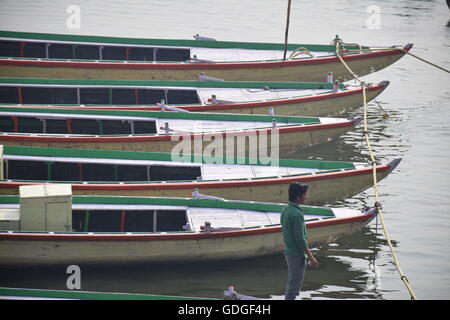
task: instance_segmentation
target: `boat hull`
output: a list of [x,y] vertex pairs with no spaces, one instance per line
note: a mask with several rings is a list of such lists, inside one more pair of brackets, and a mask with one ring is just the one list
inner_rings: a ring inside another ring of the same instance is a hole
[[[155,136],[90,137],[62,136],[12,135],[4,134],[0,136],[0,145],[24,146],[62,148],[92,149],[105,150],[116,150],[146,152],[155,152],[172,153],[177,145],[182,148],[180,144],[183,139],[190,139],[189,148],[186,153],[198,153],[196,141],[201,141],[202,153],[214,149],[224,155],[228,153],[227,148],[228,139],[236,148],[238,139],[234,137],[245,137],[245,145],[239,146],[245,148],[246,152],[252,150],[260,152],[259,146],[266,140],[268,153],[271,149],[272,129],[253,130],[222,132],[207,134],[188,134],[184,136],[177,135]],[[326,125],[311,125],[287,127],[280,127],[277,131],[278,139],[274,136],[273,141],[279,145],[279,157],[296,151],[331,141],[344,134],[356,125],[356,121],[349,121]],[[216,139],[223,139],[222,144]]]
[[[273,108],[275,115],[292,116],[325,117],[340,115],[355,109],[363,105],[362,94],[362,90],[349,90],[348,92],[342,91],[336,94],[325,94],[309,97],[294,99],[290,102],[278,101],[270,101],[250,103],[243,103],[224,105],[208,105],[189,108],[190,107],[180,108],[195,112],[230,112],[238,114],[268,114],[268,108]],[[368,89],[367,94],[367,101],[371,101],[381,94],[388,84],[387,80]]]
[[[181,234],[159,234],[155,235],[123,234],[70,235],[54,234],[16,234],[0,233],[0,264],[12,265],[21,264],[51,264],[126,263],[170,263],[203,262],[217,260],[231,260],[264,256],[282,253],[284,248],[281,230],[281,226],[270,227],[224,232]],[[375,214],[363,214],[356,217],[315,221],[307,223],[309,245],[313,247],[325,243],[334,241],[338,238],[352,233],[364,226],[374,218]]]
[[[137,63],[107,62],[82,62],[39,60],[0,59],[0,75],[10,77],[49,78],[57,79],[138,80],[195,80],[202,72],[210,77],[233,81],[322,81],[330,71],[337,80],[344,81],[354,78],[335,55],[330,57],[310,58],[298,60],[226,63]],[[400,59],[406,53],[399,49],[388,50],[344,55],[344,60],[355,73],[361,76],[383,69]],[[409,51],[411,44],[402,48]]]
[[[248,114],[257,114],[268,115],[268,108],[273,108],[275,115],[290,116],[323,117],[333,116],[342,114],[357,108],[363,105],[362,94],[362,89],[356,88],[337,92],[289,99],[251,102],[243,102],[228,104],[187,105],[177,105],[177,108],[193,112],[223,113]],[[156,106],[119,106],[121,105],[113,106],[102,105],[90,106],[58,106],[34,105],[31,107],[36,107],[44,109],[52,108],[71,109],[86,109],[117,110],[137,110],[160,111],[160,107]],[[389,85],[389,81],[384,81],[375,85],[369,86],[366,93],[367,101],[371,101],[381,94],[385,88]]]
[[[193,190],[197,188],[201,193],[228,199],[253,201],[280,202],[285,202],[287,198],[287,191],[290,183],[295,181],[308,184],[310,192],[308,198],[308,203],[314,205],[321,205],[352,196],[367,189],[373,185],[373,173],[372,168],[360,168],[362,169],[347,170],[316,174],[288,176],[284,177],[247,180],[210,181],[180,182],[128,184],[72,184],[73,195],[99,195],[122,196],[145,196],[168,197],[190,197]],[[8,181],[4,180],[0,182],[0,194],[10,194],[17,195],[19,186],[23,185],[42,184],[38,183]],[[377,175],[378,181],[387,176],[399,163],[401,159],[397,159],[388,164],[377,166]]]

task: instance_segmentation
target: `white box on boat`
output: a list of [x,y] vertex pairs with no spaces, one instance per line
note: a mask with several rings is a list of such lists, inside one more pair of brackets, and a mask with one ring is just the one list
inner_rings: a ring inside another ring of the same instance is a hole
[[52,185],[21,186],[19,189],[20,197],[20,231],[43,231],[66,232],[70,232],[72,228],[72,190],[70,184],[58,184]]

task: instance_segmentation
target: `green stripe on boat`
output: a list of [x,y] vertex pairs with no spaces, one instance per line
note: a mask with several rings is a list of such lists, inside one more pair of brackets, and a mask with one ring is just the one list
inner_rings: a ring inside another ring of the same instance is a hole
[[[49,148],[12,146],[4,145],[4,155],[40,156],[43,157],[60,157],[83,158],[93,158],[116,159],[137,160],[160,161],[172,162],[172,155],[168,153],[135,152],[86,149],[60,148]],[[309,168],[314,168],[326,170],[345,169],[355,169],[353,162],[335,161],[313,160],[279,159],[279,167],[286,167]],[[230,157],[223,156],[223,164],[232,164],[253,165],[270,166],[272,159],[256,158]],[[217,160],[217,157],[202,157],[202,155],[189,154],[185,156],[190,158],[190,162],[195,163],[212,163],[212,159]]]
[[[118,86],[116,87],[124,86],[139,87],[143,86],[152,87],[187,87],[210,88],[265,88],[267,87],[271,89],[333,89],[333,83],[321,82],[270,82],[248,81],[162,81],[140,80],[107,80],[63,79],[49,79],[27,78],[0,78],[0,84],[35,85],[50,85],[85,86]],[[340,84],[340,88],[344,89],[346,85]]]
[[[219,48],[234,48],[258,50],[284,50],[284,44],[278,43],[239,42],[221,41],[178,40],[166,39],[152,39],[134,38],[112,37],[96,36],[76,35],[37,33],[18,32],[10,31],[0,31],[0,38],[24,39],[50,41],[61,41],[78,42],[114,44],[152,46],[165,46],[188,47]],[[335,46],[331,45],[301,44],[288,44],[288,50],[294,50],[300,47],[304,47],[311,51],[324,52],[335,52]],[[359,49],[359,46],[345,46],[349,49]],[[369,47],[361,47],[366,49]]]
[[[286,204],[280,203],[267,203],[247,201],[219,200],[191,199],[187,198],[166,198],[144,197],[121,197],[99,196],[72,196],[72,204],[88,204],[131,205],[152,205],[183,206],[192,207],[213,208],[232,209],[247,210],[269,212],[281,212]],[[306,215],[316,215],[321,216],[334,217],[332,209],[323,207],[318,207],[302,206],[303,210]],[[0,196],[0,204],[18,204],[20,200],[19,196]]]
[[95,292],[83,291],[77,291],[38,289],[5,288],[0,286],[0,296],[12,297],[52,299],[70,299],[93,300],[218,300],[211,298],[199,298],[195,297],[173,296],[146,294],[122,293]]
[[52,109],[13,107],[0,106],[0,112],[23,113],[38,113],[43,115],[48,114],[64,114],[87,115],[131,117],[153,118],[164,119],[199,120],[219,121],[260,122],[272,122],[274,118],[276,122],[291,123],[307,123],[309,124],[320,123],[320,119],[311,117],[278,116],[262,115],[239,114],[223,113],[204,113],[182,112],[141,111],[115,110],[81,109],[60,109],[54,108]]

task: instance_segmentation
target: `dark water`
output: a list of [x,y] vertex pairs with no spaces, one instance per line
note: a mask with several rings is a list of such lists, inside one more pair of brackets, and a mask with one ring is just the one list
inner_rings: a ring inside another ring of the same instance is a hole
[[[450,299],[449,215],[450,199],[449,159],[450,155],[449,107],[450,89],[449,75],[407,56],[389,68],[363,78],[370,83],[389,79],[392,85],[377,99],[391,117],[383,119],[381,110],[374,103],[370,103],[369,124],[374,150],[379,160],[385,162],[398,157],[404,158],[398,169],[380,184],[385,219],[402,267],[418,297],[424,299]],[[197,33],[222,40],[272,42],[282,42],[284,35],[286,1],[274,0],[246,1],[231,0],[227,1],[126,1],[75,1],[2,1],[0,5],[0,29],[7,30],[157,38],[190,38]],[[345,41],[377,46],[414,43],[413,53],[450,69],[450,11],[444,1],[385,0],[381,1],[352,0],[318,1],[292,1],[290,41],[300,43],[329,43],[337,33]],[[220,297],[223,290],[232,283],[240,292],[261,297],[282,298],[285,284],[286,270],[283,257],[279,255],[262,259],[198,265],[89,267],[82,265],[82,290],[89,290]],[[307,271],[302,297],[316,299],[410,299],[398,276],[381,229],[374,223],[349,237],[315,250],[321,268]],[[66,289],[65,267],[1,269],[0,286]],[[368,161],[361,128],[336,141],[295,155],[299,158],[320,158],[332,160]],[[358,208],[373,204],[373,188],[335,205]],[[81,29],[69,30],[66,25],[68,5],[79,5],[81,12]],[[363,115],[360,109],[353,112],[348,116]],[[379,9],[380,19],[370,16]],[[368,13],[369,6],[374,4],[379,7]]]

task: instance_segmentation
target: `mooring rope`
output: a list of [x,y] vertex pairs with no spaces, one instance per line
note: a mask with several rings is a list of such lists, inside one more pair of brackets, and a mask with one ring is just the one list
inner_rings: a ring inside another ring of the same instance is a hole
[[344,43],[339,39],[337,38],[333,41],[336,46],[336,54],[339,59],[345,67],[361,85],[362,89],[364,108],[364,130],[363,134],[365,139],[368,150],[370,156],[373,173],[373,180],[375,196],[375,204],[385,236],[390,249],[391,254],[393,258],[394,262],[400,276],[400,278],[405,285],[410,295],[412,300],[417,300],[417,297],[414,292],[407,278],[404,274],[401,268],[396,254],[393,247],[391,239],[384,220],[384,214],[382,210],[378,185],[377,175],[377,171],[376,167],[377,165],[375,157],[371,146],[368,129],[367,112],[367,95],[366,97],[367,84],[358,77],[351,69],[341,56],[339,52],[340,50],[340,46]]
[[398,48],[407,54],[430,65],[435,67],[445,72],[450,73],[450,70],[447,69],[429,61],[417,56],[417,55],[411,53],[403,48]]
[[363,52],[384,51],[390,51],[394,49],[400,50],[409,55],[417,59],[437,68],[445,72],[450,73],[450,70],[449,70],[434,63],[430,61],[420,57],[401,47],[393,47],[389,48],[379,48],[359,49],[346,49],[342,51],[347,53],[356,52]]
[[[445,72],[450,73],[450,70],[436,64],[430,61],[420,57],[414,54],[402,47],[379,47],[367,48],[363,48],[358,44],[349,43],[345,43],[340,39],[336,35],[336,38],[330,43],[333,45],[339,45],[339,47],[336,51],[338,50],[345,53],[353,53],[351,52],[359,53],[363,52],[384,51],[390,51],[396,49],[401,51],[419,60],[428,64]],[[340,47],[344,45],[351,46],[359,46],[359,49],[345,49]],[[353,72],[349,71],[354,75]]]

